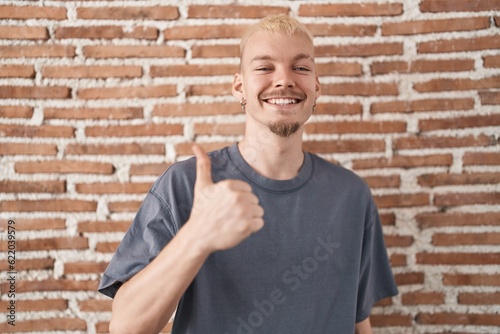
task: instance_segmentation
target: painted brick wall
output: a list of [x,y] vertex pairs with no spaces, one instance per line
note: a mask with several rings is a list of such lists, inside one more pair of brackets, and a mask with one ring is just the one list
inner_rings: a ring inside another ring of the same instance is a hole
[[[372,320],[376,333],[500,333],[500,4],[499,0],[283,1],[223,1],[2,1],[0,7],[0,269],[2,273],[0,308],[8,316],[11,302],[15,301],[15,328],[9,325],[5,316],[0,319],[0,332],[25,332],[106,333],[112,302],[95,291],[100,277],[152,182],[172,163],[191,154],[190,145],[197,141],[210,151],[241,139],[245,117],[229,91],[233,73],[238,69],[238,39],[246,25],[267,14],[288,13],[303,20],[315,35],[317,62],[323,89],[316,113],[306,126],[305,147],[360,174],[370,184],[381,213],[391,262],[401,293],[394,299],[382,301],[373,311]],[[9,250],[15,250],[16,259],[9,264]],[[15,280],[9,283],[7,271],[15,271]],[[8,297],[13,288],[16,297]]]

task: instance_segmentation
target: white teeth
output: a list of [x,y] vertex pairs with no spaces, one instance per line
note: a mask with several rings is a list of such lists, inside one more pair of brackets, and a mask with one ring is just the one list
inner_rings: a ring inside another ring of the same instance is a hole
[[295,99],[284,99],[280,98],[282,99],[270,99],[266,101],[271,104],[284,105],[297,103],[297,100]]

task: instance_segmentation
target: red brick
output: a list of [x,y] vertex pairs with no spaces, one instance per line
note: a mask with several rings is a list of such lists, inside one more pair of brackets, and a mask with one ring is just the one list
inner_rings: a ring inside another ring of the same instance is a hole
[[459,304],[472,305],[500,305],[500,293],[480,293],[476,292],[470,293],[465,292],[458,295],[458,300]]
[[372,103],[370,107],[370,111],[372,114],[383,113],[403,113],[424,112],[435,111],[458,110],[473,110],[475,102],[473,98],[459,98],[457,99],[430,99],[420,100],[400,101],[378,102]]
[[413,319],[411,315],[399,314],[370,314],[370,322],[373,328],[377,328],[390,326],[405,327],[412,327]]
[[81,274],[94,273],[101,274],[107,268],[108,264],[107,262],[66,262],[64,265],[64,274]]
[[134,125],[100,126],[93,126],[85,128],[85,135],[89,137],[124,137],[147,136],[165,136],[182,135],[184,127],[182,124],[145,124],[143,125]]
[[[49,250],[86,249],[88,249],[88,239],[83,237],[60,237],[56,238],[33,239],[21,240],[17,240],[16,243],[17,249],[21,251]],[[6,250],[6,245],[3,241],[1,244],[3,250]]]
[[14,99],[18,98],[39,99],[66,99],[71,97],[70,90],[68,87],[51,87],[29,86],[0,86],[0,98]]
[[366,57],[398,55],[403,55],[403,44],[399,42],[388,42],[386,43],[356,44],[340,45],[319,45],[315,47],[315,57]]
[[422,0],[419,5],[420,10],[423,12],[460,12],[464,11],[468,12],[473,11],[479,11],[498,10],[500,9],[500,5],[497,0],[471,0],[465,1],[445,0],[436,1],[434,0]]
[[[215,96],[221,96],[225,95],[228,96],[232,95],[232,88],[230,83],[225,83],[223,84],[200,84],[198,85],[194,84],[186,86],[185,91],[187,97],[194,96],[202,96],[206,95]],[[241,107],[238,105],[239,109],[241,113]],[[232,105],[236,106],[236,102]]]
[[231,57],[235,58],[240,56],[239,45],[193,45],[191,52],[193,58],[218,58]]
[[399,188],[401,184],[401,180],[400,175],[388,175],[386,176],[371,176],[363,177],[363,178],[370,188]]
[[443,276],[443,285],[454,286],[500,286],[500,274],[494,274],[490,275],[488,274],[459,274],[444,273]]
[[90,194],[128,194],[147,193],[151,187],[153,183],[148,182],[146,183],[77,183],[75,187],[77,193]]
[[77,120],[96,119],[103,119],[105,120],[110,119],[127,120],[141,118],[144,116],[142,108],[138,107],[124,107],[122,108],[118,107],[116,108],[44,108],[43,112],[45,119],[73,119]]
[[398,235],[385,235],[384,239],[385,241],[386,247],[407,247],[411,246],[414,242],[414,238],[412,236]]
[[395,35],[408,35],[423,34],[456,31],[471,31],[485,29],[489,28],[490,24],[490,20],[489,17],[473,17],[469,18],[449,19],[427,20],[396,22],[382,23],[382,36]]
[[452,137],[443,137],[431,136],[427,137],[419,136],[414,136],[395,139],[393,143],[393,148],[397,150],[410,149],[438,148],[455,147],[468,147],[487,146],[494,145],[494,139],[486,135],[480,135],[478,136]]
[[458,39],[434,40],[426,42],[421,42],[417,44],[417,49],[418,53],[439,53],[450,52],[473,51],[486,50],[490,49],[494,50],[500,48],[500,35],[494,35],[492,36],[480,37],[470,38],[472,37]]
[[423,284],[425,279],[425,276],[423,272],[408,272],[404,273],[396,274],[394,276],[397,284],[398,286],[405,285]]
[[500,55],[494,55],[490,56],[483,56],[483,66],[487,68],[500,68]]
[[194,125],[194,131],[195,135],[208,135],[212,136],[217,135],[244,135],[245,125],[244,123],[227,123],[219,124],[199,123]]
[[390,261],[391,267],[405,267],[408,265],[407,256],[403,254],[392,254],[390,257]]
[[33,26],[23,25],[21,26],[0,26],[0,39],[14,39],[19,40],[17,39],[30,40],[45,40],[49,39],[49,34],[47,28],[39,26]]
[[89,161],[73,160],[56,160],[54,161],[20,161],[15,163],[14,168],[17,173],[51,173],[64,174],[68,173],[111,174],[114,172],[113,164],[109,163],[93,162]]
[[467,245],[496,245],[500,244],[500,233],[489,232],[487,233],[437,233],[433,234],[432,240],[432,244],[438,246],[444,246]]
[[162,144],[140,143],[132,143],[128,144],[69,144],[66,149],[66,154],[71,155],[145,155],[153,155],[151,154],[161,155],[165,155],[165,146]]
[[418,177],[418,181],[419,185],[426,187],[444,186],[451,185],[464,185],[471,184],[469,185],[482,184],[493,184],[498,183],[498,180],[500,180],[500,173],[493,173],[495,172],[488,173],[487,172],[483,173],[452,174],[444,173],[425,174]]
[[[16,332],[47,331],[87,331],[87,325],[85,320],[76,318],[43,318],[45,319],[27,320],[16,320],[15,325]],[[0,324],[0,332],[7,333],[12,329],[12,326],[8,325],[8,323],[4,322]]]
[[32,212],[36,211],[45,212],[94,212],[97,208],[97,202],[81,200],[69,200],[62,199],[58,200],[20,200],[4,201],[0,203],[0,211],[25,212]]
[[157,29],[152,27],[135,27],[131,30],[120,26],[80,26],[76,27],[65,26],[63,27],[55,27],[55,39],[108,39],[129,38],[136,39],[157,40],[159,33]]
[[79,304],[79,309],[84,312],[111,312],[112,308],[112,300],[98,300],[92,299],[94,300],[87,300],[79,301],[78,306]]
[[452,253],[438,253],[435,252],[431,253],[416,253],[416,260],[417,264],[432,265],[494,265],[499,263],[500,259],[500,253],[464,253],[460,252]]
[[481,193],[458,193],[436,194],[434,200],[435,205],[440,206],[458,206],[462,205],[485,204],[500,204],[500,192],[485,192]]
[[138,66],[46,66],[41,69],[42,77],[49,78],[107,78],[111,77],[126,78],[136,78],[142,76],[142,67]]
[[445,294],[441,292],[427,292],[419,291],[417,292],[404,293],[401,297],[403,305],[439,305],[445,303]]
[[[16,230],[25,231],[33,230],[34,231],[40,230],[55,229],[66,229],[66,224],[64,219],[58,219],[54,218],[50,219],[37,219],[15,218],[16,225],[15,226]],[[4,220],[0,222],[0,230],[3,229],[5,230],[7,227],[7,222],[8,221]]]
[[55,44],[51,45],[0,45],[0,57],[5,58],[58,58],[73,57],[76,55],[75,50],[75,46],[67,45],[62,45]]
[[215,115],[227,115],[242,114],[241,107],[238,103],[212,103],[208,104],[200,103],[188,103],[186,104],[166,104],[156,105],[153,110],[153,116],[168,117],[200,116]]
[[201,39],[235,38],[239,38],[243,35],[247,28],[247,25],[238,25],[222,24],[220,25],[207,25],[185,26],[177,26],[164,30],[164,35],[167,40],[178,40]]
[[372,74],[406,73],[422,73],[445,72],[450,72],[471,71],[475,69],[475,62],[471,59],[455,59],[453,60],[417,60],[409,62],[401,61],[392,61],[374,62],[371,66],[371,70]]
[[[95,280],[82,280],[60,279],[48,279],[44,280],[31,281],[27,280],[18,280],[16,283],[16,293],[35,292],[64,291],[96,291],[98,286],[99,282]],[[0,287],[2,291],[5,291],[5,287],[10,283],[1,283]]]
[[451,91],[474,90],[493,88],[500,88],[500,76],[496,76],[477,80],[471,79],[435,79],[424,82],[417,83],[414,85],[414,89],[419,92],[428,92]]
[[40,181],[15,181],[5,180],[0,182],[0,188],[2,192],[9,193],[61,193],[65,192],[65,181],[54,181],[50,180]]
[[419,120],[419,129],[422,131],[430,131],[444,129],[466,129],[478,127],[487,127],[496,126],[500,125],[500,114],[493,115],[481,116],[472,116],[456,118],[439,119],[435,119]]
[[478,93],[481,101],[482,106],[483,105],[500,105],[500,92],[496,91],[483,91]]
[[463,164],[467,166],[468,165],[500,165],[500,153],[494,152],[465,152],[463,158]]
[[450,213],[437,212],[433,213],[421,213],[416,215],[416,220],[422,229],[435,227],[458,226],[493,226],[500,225],[500,213],[493,212],[475,213],[468,213],[464,212],[456,213]]
[[108,204],[108,208],[110,212],[114,213],[119,212],[137,212],[142,202],[140,201],[125,201],[121,202],[111,202]]
[[99,58],[97,59],[105,58],[183,58],[186,52],[183,48],[178,46],[156,45],[147,45],[149,46],[141,45],[91,45],[83,47],[83,53],[86,58]]
[[155,66],[151,66],[150,73],[152,77],[164,77],[187,76],[207,76],[228,75],[232,75],[239,71],[239,65],[177,65]]
[[31,65],[0,65],[0,77],[7,78],[34,78],[35,76],[35,71],[33,66]]
[[121,98],[125,99],[138,98],[152,98],[171,97],[177,95],[176,86],[174,85],[160,85],[156,86],[125,87],[113,87],[91,88],[80,88],[77,93],[79,99],[117,99]]
[[51,138],[74,138],[74,134],[75,130],[73,127],[69,126],[43,125],[35,126],[28,126],[12,124],[0,124],[0,136],[11,137],[34,138],[38,137]]
[[384,83],[362,82],[353,83],[351,82],[344,82],[346,83],[324,84],[322,86],[322,94],[324,95],[341,96],[345,95],[360,96],[382,96],[386,95],[390,96],[394,96],[399,94],[399,89],[397,83]]
[[364,152],[381,152],[385,151],[385,140],[356,140],[336,140],[314,141],[305,141],[303,146],[304,150],[316,153],[341,153]]
[[77,18],[82,19],[92,19],[99,20],[97,19],[114,20],[143,20],[141,19],[150,20],[174,20],[180,17],[177,6],[153,6],[147,7],[143,6],[141,7],[85,7],[77,8]]
[[60,7],[52,7],[44,5],[43,9],[39,6],[13,6],[5,5],[0,7],[0,18],[5,19],[20,19],[18,20],[37,19],[63,20],[67,18],[66,12],[66,8]]
[[307,27],[313,36],[317,37],[324,36],[351,36],[358,37],[371,36],[375,36],[377,29],[376,25],[337,24],[308,24]]
[[[68,301],[64,299],[50,299],[30,300],[26,300],[17,300],[16,305],[16,311],[22,312],[39,311],[64,311],[68,309]],[[4,309],[8,307],[9,301],[0,301],[0,308]]]
[[398,155],[388,158],[357,159],[353,160],[353,169],[379,168],[406,168],[404,169],[412,168],[430,166],[451,166],[453,159],[452,155],[448,154],[435,154],[437,155],[414,156],[406,156]]
[[479,313],[481,314],[465,313],[418,313],[415,319],[418,324],[429,325],[465,325],[488,326],[500,326],[500,318],[497,314]]
[[159,176],[167,170],[172,164],[173,163],[151,163],[149,164],[131,164],[129,170],[129,174],[132,176],[143,176],[148,175]]
[[78,223],[78,231],[81,233],[94,233],[115,232],[126,232],[131,225],[131,221],[86,221]]
[[352,3],[346,4],[302,4],[299,8],[299,16],[308,16],[319,17],[323,16],[328,17],[351,16],[397,16],[403,14],[403,5],[400,3],[389,3],[385,4],[369,3],[358,4]]
[[24,106],[0,106],[0,118],[31,118],[33,115],[33,109],[32,107]]
[[110,253],[114,253],[116,250],[120,242],[98,242],[96,245],[96,252]]
[[394,213],[390,212],[385,212],[387,213],[381,213],[379,214],[382,225],[389,225],[394,226],[396,221],[396,218]]
[[[50,258],[36,258],[34,259],[21,259],[23,260],[16,259],[15,267],[16,271],[43,270],[53,270],[55,266],[55,260]],[[6,261],[3,263],[0,262],[0,270],[5,272],[11,270],[8,263]]]
[[316,72],[318,76],[361,76],[363,72],[362,65],[359,63],[349,63],[332,62],[328,63],[322,63],[316,64]]
[[188,8],[188,18],[257,18],[261,18],[265,16],[283,14],[289,14],[290,9],[286,7],[270,6],[254,6],[250,5],[246,6],[236,5],[190,5]]
[[0,154],[3,155],[46,155],[55,156],[57,153],[57,145],[53,144],[37,144],[15,143],[3,143],[0,146]]
[[429,194],[424,193],[406,194],[402,194],[386,195],[382,195],[374,196],[374,200],[379,208],[405,207],[409,207],[426,206],[430,204]]
[[315,114],[338,115],[361,115],[363,107],[361,103],[318,103],[315,108]]
[[331,122],[314,122],[306,124],[305,127],[306,133],[311,134],[335,134],[358,133],[398,133],[405,132],[407,126],[406,122],[402,121],[333,121]]

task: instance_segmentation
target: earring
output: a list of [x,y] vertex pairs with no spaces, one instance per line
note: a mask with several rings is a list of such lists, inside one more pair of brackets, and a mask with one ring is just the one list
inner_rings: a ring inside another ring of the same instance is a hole
[[243,98],[240,100],[240,104],[242,108],[242,112],[245,113],[245,107],[247,103],[247,100]]
[[315,113],[316,101],[315,99],[312,109],[312,113]]

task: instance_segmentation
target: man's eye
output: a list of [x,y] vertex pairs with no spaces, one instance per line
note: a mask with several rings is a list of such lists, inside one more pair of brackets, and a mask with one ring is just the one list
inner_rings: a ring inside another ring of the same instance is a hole
[[258,71],[268,71],[272,69],[268,67],[261,67],[256,69]]
[[295,70],[300,71],[310,71],[309,68],[305,67],[296,67]]

